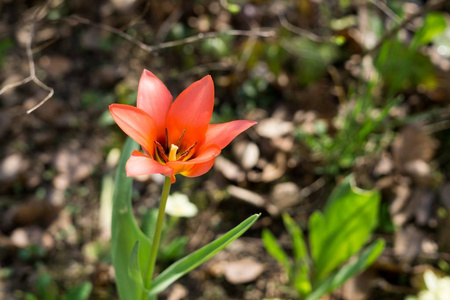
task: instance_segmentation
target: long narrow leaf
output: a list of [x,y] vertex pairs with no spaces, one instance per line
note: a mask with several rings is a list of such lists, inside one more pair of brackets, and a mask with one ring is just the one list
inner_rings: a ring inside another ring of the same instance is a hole
[[305,300],[317,300],[327,293],[328,293],[339,287],[349,279],[365,269],[373,263],[381,254],[384,249],[385,245],[384,240],[377,240],[368,247],[355,261],[348,263],[334,273],[330,275],[322,281],[314,288],[314,292],[309,295]]
[[252,226],[255,221],[259,218],[260,214],[255,214],[244,221],[233,229],[214,241],[189,255],[171,265],[164,271],[151,283],[150,296],[156,295],[161,292],[178,279],[201,264],[205,262],[240,236]]
[[138,282],[131,278],[128,271],[129,259],[134,245],[138,240],[140,243],[140,248],[139,261],[141,265],[148,266],[148,253],[150,253],[150,243],[148,239],[139,228],[133,215],[131,205],[132,183],[132,179],[127,177],[125,171],[125,165],[133,150],[138,149],[138,144],[129,138],[124,146],[117,170],[115,181],[115,187],[113,201],[113,207],[111,231],[111,242],[112,260],[115,271],[116,282],[120,298],[124,300],[133,299],[140,299],[142,293],[142,289]]
[[268,253],[280,263],[285,269],[287,273],[291,276],[292,272],[291,266],[289,262],[288,257],[284,250],[280,247],[275,237],[268,229],[264,229],[262,233],[262,237],[263,243]]
[[297,291],[303,296],[309,294],[311,291],[312,287],[310,279],[310,260],[309,256],[302,231],[298,225],[295,222],[288,214],[285,213],[282,215],[284,224],[288,231],[293,244],[294,262],[295,262],[292,277],[293,284]]

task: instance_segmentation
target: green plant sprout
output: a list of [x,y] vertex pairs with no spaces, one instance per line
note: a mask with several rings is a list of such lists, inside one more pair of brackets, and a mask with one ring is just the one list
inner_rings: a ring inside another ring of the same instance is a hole
[[85,300],[89,299],[89,297],[93,288],[92,283],[88,282],[84,282],[68,290],[67,293],[62,293],[59,289],[56,283],[50,274],[45,271],[40,273],[37,279],[36,286],[36,294],[26,293],[24,300],[29,300]]
[[320,167],[316,169],[317,173],[335,175],[339,173],[342,169],[347,169],[352,167],[354,162],[357,157],[374,153],[383,149],[394,136],[388,132],[376,134],[392,108],[396,106],[401,101],[400,97],[396,99],[389,98],[381,109],[377,108],[373,95],[377,86],[377,81],[373,80],[363,91],[350,90],[348,98],[353,100],[343,104],[344,109],[340,112],[334,121],[337,131],[335,134],[331,134],[326,122],[320,119],[316,120],[314,124],[315,128],[315,133],[310,133],[306,132],[300,128],[297,131],[297,138],[307,145],[315,155],[316,159],[323,161],[325,167]]
[[324,295],[331,292],[343,284],[347,280],[371,265],[383,251],[385,244],[384,240],[376,240],[363,250],[362,249],[368,241],[378,222],[378,214],[380,199],[380,194],[377,190],[366,191],[355,187],[353,178],[350,174],[330,195],[323,212],[315,211],[309,219],[309,252],[305,238],[301,229],[287,213],[283,214],[283,221],[291,240],[293,248],[293,255],[291,259],[277,242],[276,238],[269,230],[265,229],[262,234],[263,242],[268,253],[280,263],[288,274],[290,286],[296,290],[301,299],[314,300],[320,299]]

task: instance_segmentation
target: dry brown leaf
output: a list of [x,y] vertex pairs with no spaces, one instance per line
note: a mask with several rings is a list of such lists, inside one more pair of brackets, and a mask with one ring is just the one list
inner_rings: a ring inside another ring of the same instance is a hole
[[255,280],[260,276],[264,269],[264,266],[260,263],[256,261],[251,258],[245,258],[240,260],[227,263],[224,266],[224,271],[225,277],[227,281],[233,284],[241,284],[251,282]]
[[299,204],[302,200],[300,189],[295,183],[291,182],[287,182],[281,183],[275,185],[271,193],[271,198],[270,196],[271,201],[278,209],[278,210],[282,211],[288,208]]
[[284,136],[293,132],[294,127],[292,122],[282,120],[274,118],[268,118],[259,122],[255,127],[256,132],[262,137],[269,138],[271,139]]
[[244,171],[240,169],[240,167],[222,156],[218,156],[215,161],[214,168],[220,172],[224,177],[230,180],[240,182],[244,180],[245,179],[245,175]]
[[252,169],[258,162],[260,155],[260,151],[258,147],[255,143],[243,140],[233,143],[232,149],[233,153],[240,165],[246,170]]

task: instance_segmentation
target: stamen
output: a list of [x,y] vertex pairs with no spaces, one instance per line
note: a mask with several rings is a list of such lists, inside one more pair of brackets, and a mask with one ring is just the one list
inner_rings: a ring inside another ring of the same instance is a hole
[[161,144],[157,141],[154,141],[154,142],[156,146],[157,153],[155,154],[159,155],[160,158],[165,162],[169,161],[168,160],[167,155],[165,153],[164,149]]
[[182,153],[180,155],[178,159],[181,160],[188,156],[193,148],[196,146],[197,142],[195,142],[195,143]]
[[168,131],[166,127],[165,130],[166,141],[165,146],[167,152],[169,149],[169,144]]
[[180,143],[184,136],[186,131],[186,129],[183,129],[182,133],[178,140],[176,144],[176,146],[180,146]]
[[176,161],[177,159],[176,155],[177,153],[178,148],[177,146],[172,144],[171,147],[169,155],[169,161]]

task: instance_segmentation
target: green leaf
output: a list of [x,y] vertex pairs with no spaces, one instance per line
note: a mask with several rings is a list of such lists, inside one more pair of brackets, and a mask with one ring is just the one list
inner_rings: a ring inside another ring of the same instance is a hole
[[129,277],[136,281],[141,287],[144,287],[142,276],[140,269],[139,262],[139,240],[137,240],[133,247],[132,251],[131,251],[129,263],[128,268],[128,273]]
[[331,292],[340,286],[346,281],[350,278],[354,276],[365,269],[373,263],[377,259],[384,249],[386,243],[382,240],[378,240],[373,243],[356,259],[352,262],[348,263],[331,275],[324,280],[318,283],[314,289],[314,292],[309,295],[305,300],[317,300],[327,293]]
[[37,297],[32,294],[28,293],[25,295],[25,300],[39,300]]
[[151,283],[150,296],[156,295],[163,291],[171,284],[184,275],[209,259],[239,237],[252,226],[255,221],[259,218],[260,214],[255,214],[247,219],[237,226],[219,238],[207,245],[171,265],[164,271]]
[[263,243],[268,253],[280,263],[285,269],[289,276],[292,274],[292,271],[290,263],[288,259],[288,257],[284,250],[279,246],[275,237],[268,229],[264,229],[262,233],[262,237]]
[[301,230],[294,221],[288,214],[285,213],[282,215],[284,224],[288,231],[293,244],[293,249],[295,266],[293,272],[292,279],[294,286],[299,293],[303,296],[308,294],[311,292],[312,286],[310,280],[310,260],[303,234]]
[[380,53],[375,62],[375,66],[380,73],[389,90],[388,91],[389,94],[395,94],[402,89],[414,87],[420,84],[431,90],[437,87],[437,79],[435,69],[429,57],[417,51],[413,51],[398,40],[387,40],[380,49]]
[[68,291],[65,297],[65,300],[87,300],[89,297],[92,291],[93,285],[89,282],[85,282],[73,288]]
[[445,16],[441,13],[436,12],[432,12],[426,16],[425,21],[423,25],[416,33],[411,43],[410,48],[413,51],[417,50],[418,47],[430,43],[433,39],[433,38],[441,33],[446,29],[447,25]]
[[50,275],[50,274],[44,271],[43,273],[39,274],[36,285],[39,298],[45,300],[54,300],[58,299],[59,291],[58,287],[53,279]]
[[124,146],[117,170],[115,181],[115,187],[113,203],[111,243],[112,259],[115,271],[116,283],[120,298],[124,300],[131,299],[140,299],[143,292],[138,282],[129,276],[128,267],[131,253],[136,241],[139,241],[140,252],[139,255],[139,261],[141,265],[147,266],[150,252],[150,241],[139,228],[133,215],[131,205],[132,179],[127,177],[125,171],[125,165],[133,150],[138,149],[138,144],[129,138]]
[[341,264],[359,251],[367,241],[377,225],[378,219],[378,213],[380,198],[379,192],[375,190],[369,191],[365,191],[355,187],[353,177],[350,175],[338,186],[335,189],[328,200],[323,213],[315,212],[311,217],[309,222],[311,249],[312,256],[315,268],[314,281],[321,280]]

